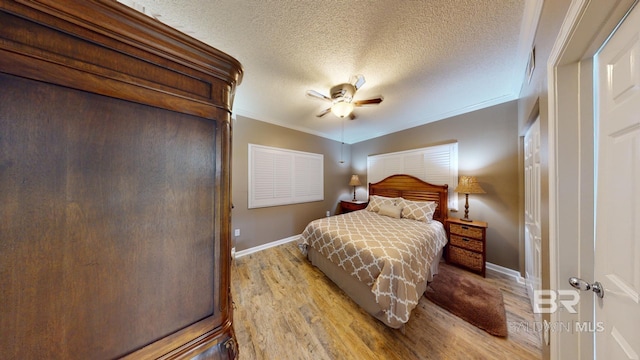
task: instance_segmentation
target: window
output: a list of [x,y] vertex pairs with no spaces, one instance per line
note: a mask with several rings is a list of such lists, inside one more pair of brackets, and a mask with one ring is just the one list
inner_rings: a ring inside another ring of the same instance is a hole
[[411,175],[424,181],[438,185],[449,184],[449,209],[458,210],[458,195],[452,191],[457,187],[458,177],[458,142],[453,143],[422,148],[399,152],[368,156],[367,167],[367,178],[370,183],[378,182],[391,175],[398,174],[404,174]]
[[323,155],[251,144],[248,144],[249,150],[248,208],[255,208],[324,200],[323,163]]

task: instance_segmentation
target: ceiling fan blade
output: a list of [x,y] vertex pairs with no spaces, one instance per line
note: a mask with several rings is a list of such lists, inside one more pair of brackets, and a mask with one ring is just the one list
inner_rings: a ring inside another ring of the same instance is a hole
[[307,92],[306,90],[306,95],[310,97],[318,98],[324,100],[332,101],[332,99],[327,96],[320,93],[314,90],[308,90]]
[[315,116],[320,117],[321,117],[325,115],[331,111],[331,107],[329,108],[328,108],[324,110]]
[[359,107],[361,106],[374,105],[380,104],[383,100],[384,98],[381,96],[379,97],[363,100],[358,100],[353,102],[354,106]]
[[360,74],[352,76],[351,80],[351,84],[355,87],[356,90],[360,88],[365,83],[365,79],[363,75]]

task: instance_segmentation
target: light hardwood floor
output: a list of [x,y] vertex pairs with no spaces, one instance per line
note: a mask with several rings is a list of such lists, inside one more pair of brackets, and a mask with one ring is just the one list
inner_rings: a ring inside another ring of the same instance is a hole
[[[499,287],[503,293],[509,328],[508,339],[495,337],[469,324],[432,303],[423,296],[413,312],[404,332],[389,328],[362,310],[303,256],[292,242],[236,259],[232,268],[232,291],[234,303],[234,326],[239,346],[239,360],[256,359],[540,359],[541,344],[533,330],[534,320],[524,286],[503,275],[488,271],[486,281]],[[467,272],[467,276],[478,276]]]

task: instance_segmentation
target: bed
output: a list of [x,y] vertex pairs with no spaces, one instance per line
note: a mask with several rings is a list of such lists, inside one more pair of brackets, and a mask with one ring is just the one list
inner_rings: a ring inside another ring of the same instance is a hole
[[313,265],[317,267],[367,312],[391,328],[401,328],[409,319],[411,311],[417,304],[426,289],[428,283],[438,271],[438,266],[447,238],[443,224],[448,212],[447,205],[448,186],[429,184],[409,175],[393,175],[377,183],[369,183],[369,203],[366,209],[312,221],[307,225],[298,242],[298,246]]

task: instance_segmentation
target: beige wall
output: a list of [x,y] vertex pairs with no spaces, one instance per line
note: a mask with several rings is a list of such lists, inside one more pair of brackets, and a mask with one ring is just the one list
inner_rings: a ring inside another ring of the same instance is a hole
[[[477,195],[470,195],[470,218],[488,222],[487,239],[487,260],[498,265],[519,271],[519,247],[518,226],[519,198],[517,102],[514,101],[507,103],[476,111],[351,145],[354,173],[361,175],[361,179],[366,180],[366,164],[368,155],[407,150],[450,142],[457,141],[459,150],[459,174],[477,176],[479,182],[487,194]],[[464,195],[459,195],[460,211],[449,213],[454,217],[464,217]]]
[[[325,216],[327,209],[334,215],[340,199],[350,199],[349,179],[351,175],[350,148],[348,144],[344,144],[344,163],[340,165],[341,153],[341,143],[335,141],[245,117],[239,116],[233,122],[232,167],[232,199],[234,206],[232,213],[232,229],[240,229],[240,237],[232,236],[237,252],[290,237],[301,233],[310,221]],[[253,209],[248,209],[248,143],[320,154],[324,154],[324,201]]]

